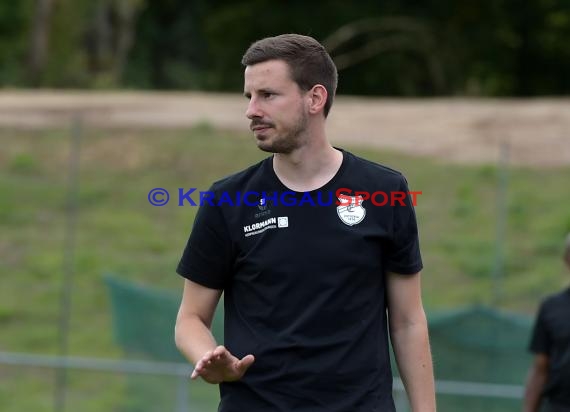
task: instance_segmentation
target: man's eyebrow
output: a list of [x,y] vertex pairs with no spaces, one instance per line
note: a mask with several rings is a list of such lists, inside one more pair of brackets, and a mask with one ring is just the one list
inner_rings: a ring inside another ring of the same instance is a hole
[[[277,92],[276,90],[268,88],[261,88],[263,89],[256,90],[256,92],[261,94],[266,93],[271,93],[276,94]],[[249,91],[244,91],[243,95],[246,97],[250,97],[251,96],[251,92]]]

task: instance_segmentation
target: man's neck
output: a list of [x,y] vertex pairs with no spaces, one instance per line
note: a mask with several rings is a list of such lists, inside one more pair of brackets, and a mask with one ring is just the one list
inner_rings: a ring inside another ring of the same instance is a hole
[[287,187],[292,190],[300,192],[315,190],[323,186],[331,180],[338,171],[342,163],[343,155],[340,151],[332,147],[326,138],[312,140],[307,144],[289,154],[275,154],[273,158],[273,167],[276,174],[280,181]]

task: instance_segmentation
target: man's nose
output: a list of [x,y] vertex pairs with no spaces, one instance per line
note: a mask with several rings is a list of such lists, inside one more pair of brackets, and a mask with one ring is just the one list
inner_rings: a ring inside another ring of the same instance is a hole
[[252,119],[258,117],[262,117],[262,113],[255,99],[251,98],[249,101],[247,109],[245,114],[248,119]]

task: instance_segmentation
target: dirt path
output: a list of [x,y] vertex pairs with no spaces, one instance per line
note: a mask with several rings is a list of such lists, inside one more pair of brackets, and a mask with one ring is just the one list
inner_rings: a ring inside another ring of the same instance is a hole
[[[432,156],[443,160],[470,163],[496,162],[501,142],[508,142],[511,148],[510,159],[515,164],[543,167],[570,165],[570,99],[502,100],[435,99],[425,100],[365,99],[340,96],[335,103],[328,121],[328,134],[335,144],[365,145],[396,150],[411,154]],[[134,92],[106,93],[30,91],[2,91],[0,95],[0,127],[33,129],[67,125],[73,113],[81,112],[87,125],[108,127],[167,128],[189,127],[203,121],[220,128],[247,131],[248,123],[244,116],[246,100],[239,95],[192,93],[152,93]]]

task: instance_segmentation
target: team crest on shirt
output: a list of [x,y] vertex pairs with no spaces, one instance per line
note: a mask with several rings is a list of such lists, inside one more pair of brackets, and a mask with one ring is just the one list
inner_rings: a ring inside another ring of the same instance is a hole
[[366,214],[366,211],[362,204],[364,200],[361,196],[343,196],[338,198],[340,203],[337,207],[337,213],[341,221],[347,225],[352,226],[362,222]]

